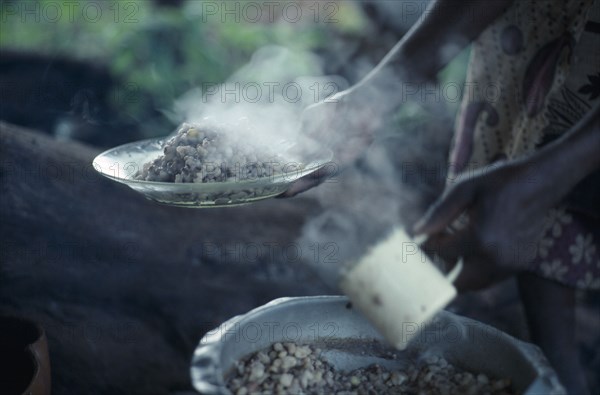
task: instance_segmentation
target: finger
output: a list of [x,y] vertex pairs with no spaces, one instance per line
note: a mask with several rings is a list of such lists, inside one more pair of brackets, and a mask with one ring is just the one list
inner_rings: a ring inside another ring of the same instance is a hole
[[474,291],[482,289],[494,284],[507,278],[511,273],[498,267],[493,264],[493,259],[481,248],[473,234],[471,228],[466,228],[455,233],[439,233],[431,236],[423,243],[422,248],[431,256],[432,254],[442,259],[448,266],[453,267],[455,263],[462,259],[463,263],[463,267],[454,284],[459,292]]
[[331,177],[337,174],[339,169],[332,161],[317,170],[297,180],[283,193],[277,196],[277,198],[287,198],[295,196],[298,194],[306,191],[321,184]]
[[461,272],[456,280],[454,284],[458,292],[460,293],[468,291],[477,290],[485,286],[488,282],[487,280],[483,281],[483,278],[488,276],[483,273],[484,269],[482,267],[475,265],[471,259],[467,261],[463,260],[463,267]]
[[430,257],[433,257],[434,261],[441,259],[446,273],[452,271],[462,260],[462,267],[457,277],[453,282],[459,292],[473,288],[472,282],[477,279],[477,270],[471,266],[467,266],[466,262],[471,262],[473,261],[469,255],[467,232],[453,234],[440,234],[430,237],[423,245]]
[[482,289],[506,278],[506,273],[498,270],[491,265],[489,259],[485,258],[485,254],[479,249],[473,238],[470,230],[465,229],[452,234],[446,233],[430,236],[424,245],[430,252],[443,259],[447,266],[453,267],[461,258],[463,262],[463,267],[457,278],[453,283],[459,292],[473,291]]
[[471,233],[469,229],[464,229],[455,233],[439,233],[432,235],[423,243],[422,248],[430,255],[434,255],[439,257],[447,264],[452,266],[461,258],[469,257],[475,253],[473,246]]
[[424,234],[434,234],[442,231],[454,221],[471,203],[475,190],[473,182],[467,181],[457,184],[433,204],[426,213],[413,227],[413,232],[415,235]]
[[291,185],[291,187],[281,194],[275,197],[278,198],[288,198],[293,197],[299,194],[319,185],[324,181],[324,179],[318,178],[312,178],[307,176],[298,180]]
[[308,137],[321,141],[330,135],[335,112],[335,104],[322,102],[308,106],[301,115],[301,132]]
[[485,259],[481,257],[477,258],[471,257],[463,261],[463,269],[454,283],[459,293],[469,291],[474,291],[486,288],[509,277],[511,274],[505,271],[498,270],[492,266],[486,263]]
[[364,136],[352,137],[347,138],[344,142],[337,145],[337,147],[333,147],[334,156],[341,167],[354,163],[360,156],[364,154],[374,139],[366,135],[362,135]]

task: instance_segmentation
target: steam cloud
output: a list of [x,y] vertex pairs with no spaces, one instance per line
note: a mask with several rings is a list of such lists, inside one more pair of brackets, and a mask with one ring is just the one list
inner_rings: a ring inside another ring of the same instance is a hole
[[[184,95],[175,104],[175,110],[181,121],[203,124],[217,123],[225,126],[225,131],[233,141],[249,141],[256,145],[271,149],[282,142],[295,144],[294,154],[309,155],[319,148],[318,142],[302,133],[300,120],[303,111],[307,106],[320,102],[328,96],[346,88],[348,84],[343,78],[336,76],[323,76],[323,66],[319,57],[309,52],[294,51],[278,46],[268,46],[260,49],[253,55],[251,61],[236,72],[225,83],[216,83],[208,82]],[[289,157],[290,160],[302,160],[302,157]]]
[[[415,221],[429,204],[439,193],[445,177],[445,167],[450,136],[448,119],[442,117],[436,121],[428,120],[429,126],[419,125],[386,126],[384,132],[358,163],[319,187],[305,193],[324,209],[319,214],[307,220],[296,243],[304,252],[331,245],[336,248],[304,255],[306,262],[314,267],[326,284],[335,289],[339,270],[341,266],[362,256],[368,247],[384,237],[394,227]],[[320,142],[303,135],[300,122],[302,113],[306,107],[348,87],[349,83],[340,76],[324,76],[324,61],[315,54],[294,52],[278,46],[268,46],[257,51],[249,63],[236,72],[224,84],[208,83],[187,93],[174,104],[181,121],[197,123],[216,122],[230,125],[230,133],[237,139],[249,139],[258,145],[270,148],[282,141],[294,142],[303,154],[310,154],[320,146]],[[390,84],[379,91],[377,99],[383,108],[391,103],[410,105],[396,80],[390,75]],[[356,69],[345,74],[362,76],[376,65],[361,59],[356,62]],[[430,113],[444,103],[425,103]],[[371,94],[364,102],[374,100]]]

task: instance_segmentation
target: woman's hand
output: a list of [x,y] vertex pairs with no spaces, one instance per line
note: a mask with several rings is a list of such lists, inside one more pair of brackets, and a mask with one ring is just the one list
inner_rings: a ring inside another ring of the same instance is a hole
[[[566,134],[528,157],[509,162],[500,163],[460,177],[413,227],[413,234],[428,234],[429,238],[424,247],[437,253],[448,262],[454,262],[461,256],[464,261],[464,271],[457,281],[457,288],[481,288],[510,274],[524,269],[535,256],[538,241],[546,225],[545,221],[548,211],[559,203],[577,183],[600,167],[600,104]],[[468,218],[468,224],[455,232],[447,232],[451,225],[463,212]]]
[[366,150],[373,140],[375,131],[378,127],[382,118],[371,102],[361,101],[360,90],[350,89],[336,94],[322,102],[307,107],[302,116],[302,133],[320,149],[325,148],[333,151],[333,158],[331,163],[316,171],[298,180],[284,193],[279,197],[291,197],[320,184],[346,166],[351,164]]
[[[425,215],[414,227],[414,233],[430,235],[424,247],[440,256],[448,263],[455,262],[462,257],[464,264],[463,272],[457,281],[457,288],[462,289],[475,289],[484,287],[515,272],[524,270],[535,256],[538,241],[546,226],[547,212],[559,203],[566,193],[565,189],[556,186],[560,181],[548,177],[550,173],[534,159],[502,163],[479,170],[475,173],[461,176],[428,211]],[[466,217],[462,227],[452,232],[448,231],[455,220],[464,213]]]

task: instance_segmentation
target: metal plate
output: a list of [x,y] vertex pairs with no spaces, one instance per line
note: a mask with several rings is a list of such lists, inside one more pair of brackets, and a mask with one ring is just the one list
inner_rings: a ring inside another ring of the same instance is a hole
[[205,335],[195,351],[191,366],[191,374],[194,387],[203,394],[231,394],[225,386],[225,376],[233,366],[235,361],[278,342],[294,342],[314,345],[322,349],[324,357],[339,370],[350,370],[377,363],[393,369],[432,354],[444,356],[449,362],[460,368],[498,378],[510,378],[516,391],[529,395],[566,394],[556,375],[539,349],[534,345],[520,341],[498,330],[479,322],[444,311],[440,313],[413,340],[406,351],[400,352],[384,344],[382,338],[360,313],[351,307],[346,296],[318,296],[314,297],[284,298],[275,300],[244,315],[235,317]]
[[163,153],[164,140],[158,139],[151,139],[126,144],[106,151],[97,156],[93,161],[93,165],[96,171],[108,178],[125,184],[151,200],[164,204],[183,207],[200,208],[231,206],[246,204],[274,197],[286,191],[293,182],[300,178],[316,171],[329,163],[332,158],[332,153],[326,150],[319,155],[313,155],[306,163],[294,162],[280,163],[277,172],[271,176],[245,180],[205,183],[182,183],[146,181],[135,179],[136,175],[142,168],[144,164],[157,158]]

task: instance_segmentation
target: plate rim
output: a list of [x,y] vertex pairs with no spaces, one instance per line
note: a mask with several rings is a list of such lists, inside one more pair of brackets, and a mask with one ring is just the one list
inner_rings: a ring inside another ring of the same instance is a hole
[[[324,167],[327,163],[331,163],[333,158],[333,151],[326,149],[327,158],[320,161],[313,160],[307,164],[318,162],[314,166],[300,170],[307,173],[290,180],[285,180],[287,173],[281,173],[277,175],[256,178],[256,179],[231,182],[226,181],[205,183],[182,183],[158,181],[151,181],[132,179],[114,176],[103,171],[99,159],[114,151],[125,148],[131,145],[136,145],[158,143],[163,143],[168,137],[162,137],[160,138],[151,138],[134,141],[110,148],[95,156],[91,163],[96,172],[105,177],[127,185],[133,184],[141,186],[150,186],[161,187],[167,189],[171,189],[184,186],[201,188],[203,186],[231,185],[242,186],[246,185],[250,186],[262,182],[272,180],[265,185],[287,183],[291,183],[316,171],[320,168]],[[177,191],[169,191],[172,193]],[[184,193],[191,193],[187,191]]]

